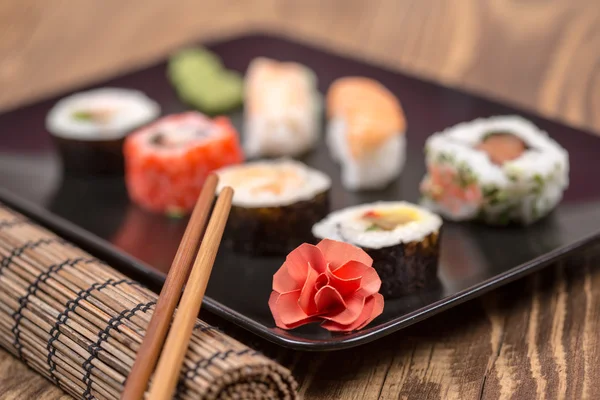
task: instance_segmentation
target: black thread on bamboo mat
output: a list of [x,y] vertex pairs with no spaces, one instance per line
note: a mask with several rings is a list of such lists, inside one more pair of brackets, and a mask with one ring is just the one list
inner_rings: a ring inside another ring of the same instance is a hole
[[17,351],[20,359],[24,361],[22,350],[22,345],[20,342],[20,322],[23,316],[22,313],[29,301],[29,297],[36,294],[41,283],[45,283],[50,277],[53,274],[58,272],[66,266],[73,266],[81,262],[86,262],[93,259],[91,258],[78,258],[74,259],[67,259],[61,263],[52,265],[43,273],[37,276],[33,282],[27,287],[27,293],[19,298],[19,307],[12,315],[14,322],[13,328],[11,330],[14,335],[13,344]]
[[92,385],[91,372],[94,367],[92,361],[97,358],[98,354],[102,349],[101,347],[102,343],[110,338],[110,330],[118,330],[118,327],[123,324],[124,319],[128,321],[132,317],[139,311],[146,313],[152,306],[156,305],[156,301],[149,301],[151,302],[137,304],[134,308],[121,311],[118,315],[111,318],[108,322],[106,327],[98,333],[98,339],[95,343],[88,345],[88,351],[90,355],[82,365],[85,371],[83,378],[83,382],[87,386],[82,396],[87,400],[90,400],[94,398],[91,393]]
[[[193,366],[187,369],[184,373],[185,380],[194,380],[199,374],[201,370],[206,368],[213,364],[214,361],[218,359],[223,361],[232,356],[242,356],[247,354],[254,355],[259,355],[259,352],[248,348],[237,351],[229,350],[222,352],[218,352],[212,355],[211,357],[197,361]],[[177,386],[175,398],[181,398],[185,391],[184,379],[180,379]]]
[[197,322],[194,327],[193,329],[196,331],[201,332],[203,332],[211,330],[222,331],[217,327],[209,325],[203,325],[205,324],[201,322]]
[[66,309],[58,315],[57,319],[49,334],[50,338],[47,344],[48,355],[47,356],[47,363],[49,367],[49,372],[51,377],[57,385],[60,383],[54,372],[56,369],[56,364],[53,359],[56,349],[54,343],[60,335],[59,327],[67,322],[69,314],[75,310],[81,301],[86,300],[94,290],[100,291],[108,286],[112,286],[114,287],[124,283],[129,283],[134,281],[123,279],[117,281],[110,279],[104,282],[97,282],[88,288],[79,291],[74,299],[69,300],[66,304]]
[[10,265],[15,257],[20,257],[26,249],[33,249],[42,245],[57,243],[64,244],[68,243],[63,239],[59,238],[51,238],[49,239],[42,239],[35,241],[30,241],[19,247],[13,249],[8,256],[3,257],[0,263],[0,275],[2,271]]
[[29,224],[29,221],[22,219],[18,218],[18,219],[0,221],[0,229],[9,228],[16,226],[21,225]]

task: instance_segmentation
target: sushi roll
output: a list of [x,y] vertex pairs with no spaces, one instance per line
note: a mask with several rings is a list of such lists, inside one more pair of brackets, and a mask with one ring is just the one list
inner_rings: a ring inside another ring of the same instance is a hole
[[265,58],[257,58],[252,61],[247,71],[245,89],[245,113],[244,118],[245,130],[244,147],[248,157],[267,157],[298,156],[314,147],[318,139],[320,119],[320,97],[316,87],[317,83],[315,74],[305,66],[291,62],[280,62]]
[[105,174],[111,175],[123,173],[123,162],[122,147],[125,136],[134,130],[150,122],[160,115],[160,106],[140,91],[116,88],[101,88],[75,94],[62,99],[50,110],[46,118],[46,127],[54,139],[62,158],[65,173],[72,175]]
[[234,188],[232,207],[225,236],[226,243],[237,252],[253,255],[285,255],[301,243],[312,241],[311,229],[314,223],[322,219],[329,211],[329,191],[331,182],[328,176],[299,162],[288,159],[279,159],[253,162],[218,170],[219,180],[218,192],[227,185]]
[[567,151],[532,123],[518,116],[497,116],[459,124],[433,135],[428,139],[425,146],[427,173],[421,184],[424,205],[447,218],[455,221],[480,220],[493,225],[503,225],[511,223],[530,224],[549,214],[557,205],[569,183],[569,160]]
[[400,175],[405,163],[405,137],[406,123],[402,108],[397,98],[381,84],[371,79],[360,77],[347,77],[336,80],[331,86],[327,95],[327,111],[328,121],[326,141],[333,159],[341,164],[342,183],[347,190],[369,190],[382,189]]
[[312,232],[317,239],[329,239],[346,242],[361,248],[373,258],[373,266],[381,278],[382,284],[380,291],[385,298],[393,298],[413,293],[421,289],[434,286],[438,281],[437,276],[442,218],[418,206],[405,202],[377,202],[347,208],[332,213],[323,220],[314,225]]
[[165,117],[133,133],[127,138],[124,146],[125,164],[125,179],[128,192],[131,200],[147,210],[176,216],[189,213],[193,208],[206,178],[211,172],[225,166],[242,162],[244,158],[236,130],[227,117],[218,117],[212,120],[197,112],[186,112]]

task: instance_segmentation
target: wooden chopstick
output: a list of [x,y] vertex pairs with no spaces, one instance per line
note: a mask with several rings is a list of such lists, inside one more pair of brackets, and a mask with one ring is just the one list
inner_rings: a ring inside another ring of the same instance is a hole
[[148,398],[152,400],[165,400],[171,398],[177,382],[185,354],[187,350],[195,322],[198,315],[211,272],[222,237],[231,207],[233,191],[230,187],[225,187],[219,195],[187,283],[179,306],[156,369]]
[[200,195],[197,201],[174,259],[162,289],[146,333],[138,352],[133,366],[128,376],[121,399],[126,400],[140,400],[146,390],[149,379],[153,371],[161,349],[168,331],[173,313],[181,296],[183,286],[187,279],[197,250],[202,237],[214,198],[218,180],[217,175],[211,174],[206,180]]

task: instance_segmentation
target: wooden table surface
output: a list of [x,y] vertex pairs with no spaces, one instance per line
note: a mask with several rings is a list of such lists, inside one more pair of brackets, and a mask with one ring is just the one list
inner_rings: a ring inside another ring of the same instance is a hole
[[[0,3],[0,108],[6,109],[93,80],[157,60],[177,46],[201,38],[208,38],[259,27],[302,38],[387,66],[501,100],[589,130],[600,131],[600,53],[600,8],[594,0],[523,1],[519,0],[340,0],[164,1],[126,2],[114,0],[57,0],[50,2],[6,0]],[[300,392],[306,399],[508,399],[600,398],[600,248],[594,248],[401,332],[357,349],[330,353],[301,353],[279,349],[242,332],[241,339],[266,351],[292,369],[300,384]],[[58,399],[67,396],[3,351],[0,351],[0,399]]]

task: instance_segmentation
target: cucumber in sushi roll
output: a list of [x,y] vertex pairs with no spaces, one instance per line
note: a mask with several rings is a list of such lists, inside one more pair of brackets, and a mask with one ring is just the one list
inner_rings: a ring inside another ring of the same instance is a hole
[[286,159],[259,161],[225,168],[218,171],[219,179],[218,192],[227,185],[235,189],[225,240],[237,252],[255,255],[285,255],[302,243],[312,241],[311,227],[328,213],[329,205],[329,191],[331,184],[329,177],[321,172],[310,168],[300,162]]
[[381,278],[382,284],[380,292],[388,299],[412,293],[424,288],[432,286],[438,282],[437,271],[440,247],[440,238],[442,218],[418,206],[405,202],[378,202],[347,208],[332,213],[325,219],[314,225],[312,232],[317,239],[329,239],[346,242],[361,248],[373,258],[373,266]]
[[529,224],[547,215],[556,207],[569,183],[569,160],[567,151],[531,122],[516,116],[498,116],[459,124],[431,136],[425,146],[427,173],[421,184],[424,205],[451,220],[481,220],[492,225],[503,225],[511,223]]

